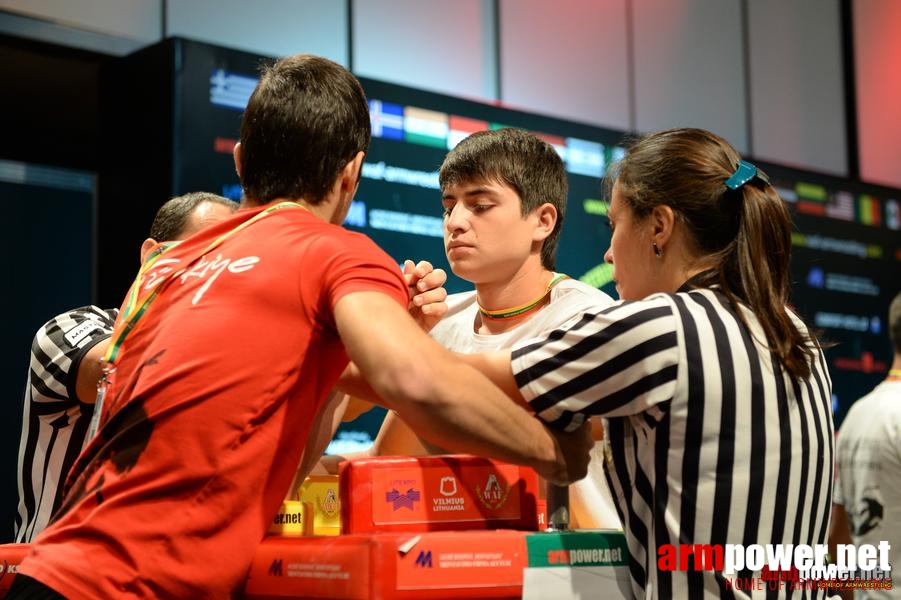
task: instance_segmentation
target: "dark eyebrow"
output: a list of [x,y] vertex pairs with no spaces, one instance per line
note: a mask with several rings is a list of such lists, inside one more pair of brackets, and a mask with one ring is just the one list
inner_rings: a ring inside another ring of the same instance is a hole
[[[482,195],[490,196],[494,196],[495,193],[490,187],[479,186],[466,191],[461,195],[465,198],[469,198]],[[457,196],[446,193],[445,192],[442,196],[442,200],[457,199]]]
[[475,195],[488,194],[492,194],[493,192],[489,187],[480,186],[469,190],[464,194],[468,196]]

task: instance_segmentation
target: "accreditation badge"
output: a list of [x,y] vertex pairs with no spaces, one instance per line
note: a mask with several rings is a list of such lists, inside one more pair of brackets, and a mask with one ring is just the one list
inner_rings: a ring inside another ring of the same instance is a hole
[[94,410],[83,445],[83,449],[87,446],[94,437],[99,429],[100,421],[104,406],[104,402],[110,383],[111,377],[116,369],[105,359],[101,359],[102,373],[101,377],[97,385],[97,392],[94,405]]

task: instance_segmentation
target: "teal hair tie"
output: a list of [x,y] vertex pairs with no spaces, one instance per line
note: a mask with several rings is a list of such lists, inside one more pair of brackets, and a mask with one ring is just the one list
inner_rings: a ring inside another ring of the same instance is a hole
[[736,190],[755,178],[768,185],[770,184],[769,178],[753,164],[744,160],[740,160],[735,171],[725,182],[726,187],[732,190]]

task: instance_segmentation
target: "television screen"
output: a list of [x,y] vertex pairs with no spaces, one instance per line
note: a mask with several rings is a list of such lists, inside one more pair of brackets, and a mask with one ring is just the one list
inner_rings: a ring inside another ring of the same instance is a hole
[[[533,132],[552,143],[565,162],[570,187],[566,219],[558,253],[558,270],[615,294],[603,256],[610,240],[599,181],[608,163],[618,157],[624,133],[507,107],[366,79],[360,79],[369,99],[373,137],[363,168],[361,184],[345,226],[366,233],[398,261],[426,259],[447,269],[442,242],[442,213],[436,173],[447,151],[472,131],[500,127],[519,127]],[[884,378],[892,355],[884,328],[888,301],[901,289],[901,233],[898,222],[899,192],[762,162],[795,215],[792,302],[803,317],[833,344],[826,353],[835,390],[834,403],[838,423],[850,404]],[[241,113],[256,82],[263,57],[185,40],[166,41],[177,44],[173,133],[173,193],[208,189],[238,199],[241,193],[230,152],[238,137]],[[373,435],[382,415],[376,411],[341,429],[350,446]],[[470,288],[468,284],[451,275],[447,287],[452,292]]]

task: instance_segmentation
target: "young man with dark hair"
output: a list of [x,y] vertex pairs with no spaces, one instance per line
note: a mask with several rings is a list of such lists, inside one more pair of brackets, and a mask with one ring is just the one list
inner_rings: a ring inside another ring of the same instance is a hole
[[[18,457],[18,512],[15,525],[15,542],[29,542],[42,530],[61,503],[64,479],[84,445],[93,413],[101,371],[100,361],[107,349],[118,309],[102,309],[90,304],[56,316],[39,329],[32,342],[31,358],[23,410],[23,428]],[[193,192],[168,200],[156,213],[148,238],[143,242],[140,253],[142,260],[159,242],[183,240],[204,227],[227,218],[236,210],[237,204],[223,197],[204,192]]]
[[[476,286],[474,290],[448,296],[448,314],[429,332],[432,337],[450,350],[463,353],[484,352],[508,347],[515,342],[546,334],[585,311],[609,305],[613,299],[599,290],[555,271],[555,258],[566,209],[568,185],[563,162],[551,145],[525,130],[511,128],[473,133],[449,152],[438,172],[445,217],[445,251],[453,273]],[[595,473],[570,487],[575,525],[587,528],[620,526],[601,470],[602,460],[598,443]],[[393,412],[388,413],[370,453],[376,455],[418,455],[440,451],[429,447]]]
[[80,457],[62,507],[19,568],[14,586],[33,587],[74,599],[104,597],[230,598],[240,589],[257,546],[285,496],[302,456],[318,458],[315,432],[332,419],[331,390],[351,359],[385,403],[435,444],[528,465],[559,484],[585,476],[591,439],[585,427],[572,436],[553,433],[480,375],[430,339],[408,313],[409,285],[393,260],[365,236],[340,228],[356,190],[371,131],[366,99],[357,79],[343,67],[323,58],[303,55],[286,57],[265,70],[245,111],[235,158],[246,200],[234,217],[162,253],[137,281],[109,354],[113,372],[99,432]]

